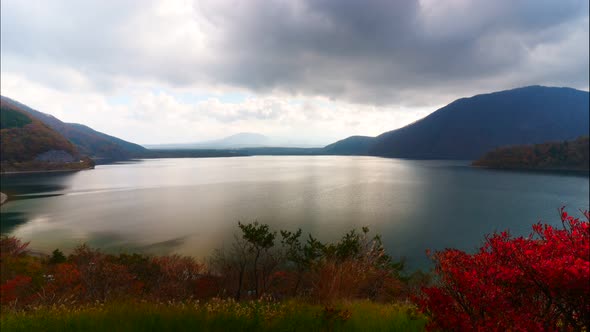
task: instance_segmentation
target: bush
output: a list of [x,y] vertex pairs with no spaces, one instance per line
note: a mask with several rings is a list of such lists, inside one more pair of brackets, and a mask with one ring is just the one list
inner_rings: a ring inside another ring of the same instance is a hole
[[312,302],[325,303],[348,299],[367,299],[385,301],[397,300],[405,294],[402,290],[405,286],[400,275],[404,264],[393,261],[385,252],[380,236],[369,237],[369,228],[364,227],[361,231],[351,230],[336,243],[323,243],[309,235],[307,241],[301,241],[302,231],[293,232],[282,230],[280,244],[275,239],[277,234],[267,225],[256,222],[249,224],[238,224],[242,232],[242,237],[237,236],[230,250],[218,250],[211,263],[214,271],[220,276],[221,291],[225,296],[235,294],[235,300],[244,299],[242,291],[246,290],[249,298],[258,298],[268,293],[279,300],[289,297],[304,297]]
[[563,228],[559,229],[539,223],[533,226],[533,233],[527,237],[512,237],[507,231],[487,237],[484,247],[473,255],[458,250],[450,249],[433,254],[440,285],[424,289],[424,296],[419,301],[423,309],[430,317],[430,328],[446,330],[494,330],[553,331],[560,330],[573,331],[588,330],[590,326],[590,244],[589,212],[584,212],[586,222],[568,215],[562,207],[560,211]]
[[151,285],[151,295],[156,298],[162,300],[180,300],[189,299],[197,296],[196,292],[196,288],[198,281],[202,276],[204,270],[202,265],[196,262],[195,258],[189,257],[184,257],[176,255],[153,258],[152,262],[158,267],[160,272],[158,277],[153,285]]
[[137,280],[137,278],[130,273],[126,267],[115,260],[113,256],[104,254],[98,250],[91,249],[84,244],[74,250],[69,259],[76,266],[79,273],[82,293],[80,293],[82,301],[103,301],[120,298],[140,293],[141,284]]
[[28,253],[28,248],[29,242],[23,243],[21,240],[14,237],[10,237],[3,235],[0,238],[0,258],[4,258],[8,256],[17,257],[25,255]]

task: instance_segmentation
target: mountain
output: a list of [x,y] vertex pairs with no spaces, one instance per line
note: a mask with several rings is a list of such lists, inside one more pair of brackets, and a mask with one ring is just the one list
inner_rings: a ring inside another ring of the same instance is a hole
[[[368,155],[405,158],[426,159],[462,159],[471,160],[479,158],[488,151],[500,146],[533,144],[542,142],[571,140],[589,134],[589,93],[575,89],[537,86],[520,88],[459,99],[420,120],[402,128],[381,134],[375,138],[368,148]],[[331,150],[343,150],[348,154],[364,154],[366,147],[361,144],[357,146],[351,145],[349,141],[342,140],[340,146],[332,144]],[[346,149],[346,145],[357,149]]]
[[56,131],[52,129],[35,117],[16,105],[1,99],[0,104],[0,160],[1,172],[16,171],[28,171],[64,169],[80,169],[92,167],[93,163],[89,160],[82,160],[79,152],[72,143]]
[[233,149],[249,147],[262,147],[269,146],[272,144],[270,139],[262,134],[252,133],[239,133],[220,139],[200,142],[190,143],[164,144],[150,145],[145,145],[151,149]]
[[322,149],[322,153],[328,154],[345,155],[369,155],[369,150],[375,141],[375,137],[363,136],[351,136],[326,146]]
[[271,144],[271,140],[267,137],[261,134],[253,133],[240,133],[216,140],[207,141],[199,143],[195,143],[193,147],[208,148],[219,148],[224,149],[231,148],[254,147],[259,147],[268,146]]
[[81,154],[87,156],[99,159],[103,158],[108,159],[126,159],[134,157],[140,157],[148,151],[143,147],[94,130],[84,125],[73,123],[65,123],[54,117],[48,114],[37,111],[25,105],[4,96],[0,96],[2,103],[16,107],[30,115],[38,119],[49,127],[56,131],[73,143]]
[[255,133],[239,133],[230,136],[215,140],[192,143],[164,144],[158,145],[146,145],[151,149],[237,149],[244,148],[267,147],[281,145],[275,140],[261,134]]
[[481,158],[473,162],[473,166],[504,169],[527,169],[550,170],[577,170],[588,171],[590,168],[590,163],[589,152],[590,148],[588,135],[585,137],[580,137],[573,141],[553,142],[531,145],[526,145],[503,147],[497,148],[487,153]]

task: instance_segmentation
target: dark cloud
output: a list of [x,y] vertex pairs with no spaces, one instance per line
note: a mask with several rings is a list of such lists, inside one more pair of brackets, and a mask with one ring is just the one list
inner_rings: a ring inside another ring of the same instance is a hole
[[171,16],[162,7],[174,1],[156,4],[145,1],[74,1],[28,2],[2,1],[2,58],[10,58],[7,63],[19,61],[71,67],[95,82],[98,88],[108,86],[105,77],[122,77],[134,79],[152,79],[172,85],[189,86],[194,83],[232,85],[260,92],[277,91],[301,95],[321,95],[336,99],[367,104],[433,104],[445,102],[449,96],[458,96],[528,84],[566,85],[581,88],[588,87],[588,0],[532,1],[451,1],[378,0],[374,1],[330,0],[196,2]]
[[[231,20],[216,20],[228,36],[224,41],[223,49],[229,50],[227,57],[214,71],[226,80],[256,89],[279,89],[301,93],[319,94],[356,101],[374,103],[396,102],[404,98],[418,99],[432,94],[433,90],[469,90],[474,85],[490,85],[496,88],[507,88],[515,84],[551,83],[551,77],[540,76],[546,69],[531,62],[531,53],[538,45],[559,43],[571,36],[573,30],[581,30],[588,36],[588,1],[485,1],[447,6],[436,1],[430,6],[413,1],[310,1],[293,4],[281,3],[275,7],[264,2],[257,6],[236,7]],[[573,62],[577,72],[568,72],[570,86],[587,86],[588,51],[583,58],[570,57],[553,59],[556,63]],[[508,75],[526,69],[516,81]],[[585,45],[572,45],[581,48]]]

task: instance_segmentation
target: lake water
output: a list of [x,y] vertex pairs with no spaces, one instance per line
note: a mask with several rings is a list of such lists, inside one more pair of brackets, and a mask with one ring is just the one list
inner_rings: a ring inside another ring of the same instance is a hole
[[238,230],[236,222],[257,220],[279,229],[302,229],[326,241],[335,240],[351,228],[369,226],[372,232],[380,233],[390,255],[406,258],[410,269],[430,266],[424,250],[451,247],[472,250],[480,244],[486,233],[508,229],[517,234],[529,234],[532,224],[540,220],[559,225],[557,209],[564,204],[576,215],[589,206],[589,179],[587,175],[501,171],[471,168],[467,161],[421,161],[367,157],[323,156],[257,156],[232,158],[143,160],[139,162],[98,166],[93,170],[76,172],[9,176],[2,176],[1,191],[10,193],[13,199],[1,207],[2,232],[30,241],[32,249],[49,252],[56,248],[66,251],[81,243],[111,251],[141,251],[151,253],[179,253],[203,258],[211,254],[214,249],[229,245]]

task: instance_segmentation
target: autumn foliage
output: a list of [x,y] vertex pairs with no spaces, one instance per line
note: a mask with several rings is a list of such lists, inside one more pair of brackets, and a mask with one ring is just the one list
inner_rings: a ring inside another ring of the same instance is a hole
[[211,276],[206,275],[201,264],[191,257],[169,256],[153,257],[136,254],[123,254],[117,255],[107,254],[84,245],[77,248],[67,258],[55,259],[62,257],[59,251],[54,251],[53,257],[35,257],[27,254],[27,244],[13,237],[3,237],[0,241],[1,254],[0,259],[1,272],[0,277],[0,298],[3,308],[24,308],[35,305],[44,305],[63,304],[70,305],[128,299],[140,299],[158,301],[179,301],[197,298],[199,294],[217,294],[217,290],[211,282]]
[[559,142],[549,142],[540,144],[500,147],[487,153],[480,159],[473,162],[474,166],[505,169],[549,169],[553,170],[558,169],[588,171],[590,166],[589,151],[589,136],[583,136],[574,140]]
[[[81,156],[73,143],[35,117],[30,115],[20,106],[7,102],[3,98],[0,104],[0,172],[51,170],[76,170],[92,168],[95,164],[90,158]],[[74,161],[52,160],[43,160],[42,156],[47,153],[52,154],[58,153],[74,158]]]
[[[178,255],[152,256],[137,254],[108,254],[84,245],[77,248],[67,257],[57,250],[50,257],[30,255],[27,250],[28,244],[10,236],[0,239],[0,301],[3,309],[29,309],[45,305],[62,305],[71,306],[133,300],[152,303],[173,303],[220,298],[236,302],[272,298],[279,301],[291,298],[321,304],[328,309],[340,301],[364,299],[377,302],[398,303],[413,298],[429,320],[429,329],[446,331],[587,331],[590,326],[590,233],[588,212],[584,212],[585,220],[570,216],[562,207],[560,211],[562,227],[536,223],[530,236],[514,237],[507,232],[497,233],[487,237],[483,246],[473,254],[451,248],[431,255],[435,262],[434,283],[428,274],[416,273],[410,277],[401,272],[403,265],[386,254],[379,236],[370,237],[367,227],[360,231],[352,230],[334,243],[323,243],[310,235],[304,239],[301,230],[275,232],[267,225],[255,223],[240,224],[241,236],[236,235],[233,246],[217,252],[206,265],[192,258]],[[340,311],[326,310],[326,317],[340,317]]]
[[334,243],[323,243],[309,234],[305,240],[300,229],[295,232],[281,231],[279,240],[276,233],[267,226],[255,222],[250,224],[239,224],[243,237],[237,237],[233,246],[225,250],[218,251],[211,261],[211,267],[220,278],[220,290],[225,294],[234,296],[236,300],[261,297],[267,295],[277,298],[296,297],[305,299],[312,302],[326,304],[343,300],[366,299],[391,302],[407,297],[407,279],[402,282],[401,271],[404,264],[395,261],[386,253],[379,236],[369,236],[369,229],[365,227],[361,231],[351,230]]
[[350,231],[335,243],[322,243],[310,235],[307,241],[301,240],[302,230],[295,232],[281,231],[281,240],[277,239],[277,234],[266,225],[255,223],[239,224],[242,236],[238,236],[231,250],[218,252],[206,266],[191,257],[175,255],[161,256],[151,256],[138,254],[108,254],[84,245],[77,247],[67,257],[58,250],[54,251],[52,256],[32,256],[27,251],[27,244],[13,237],[3,237],[0,242],[2,253],[0,263],[2,270],[0,281],[2,303],[5,307],[18,309],[42,305],[66,304],[73,305],[134,299],[157,302],[184,301],[219,297],[240,300],[253,300],[270,297],[280,299],[296,297],[326,304],[340,300],[367,299],[388,301],[408,295],[400,290],[404,288],[400,275],[402,265],[393,261],[385,252],[379,237],[368,237],[368,229],[364,228],[362,232]]
[[590,328],[590,242],[589,213],[584,211],[585,221],[572,217],[562,208],[560,212],[563,227],[559,228],[539,223],[533,226],[533,233],[526,237],[513,237],[507,232],[492,235],[487,238],[483,247],[473,255],[454,249],[449,249],[433,254],[440,285],[424,289],[424,295],[419,301],[424,310],[431,318],[430,327],[436,330],[471,331],[578,331]]

